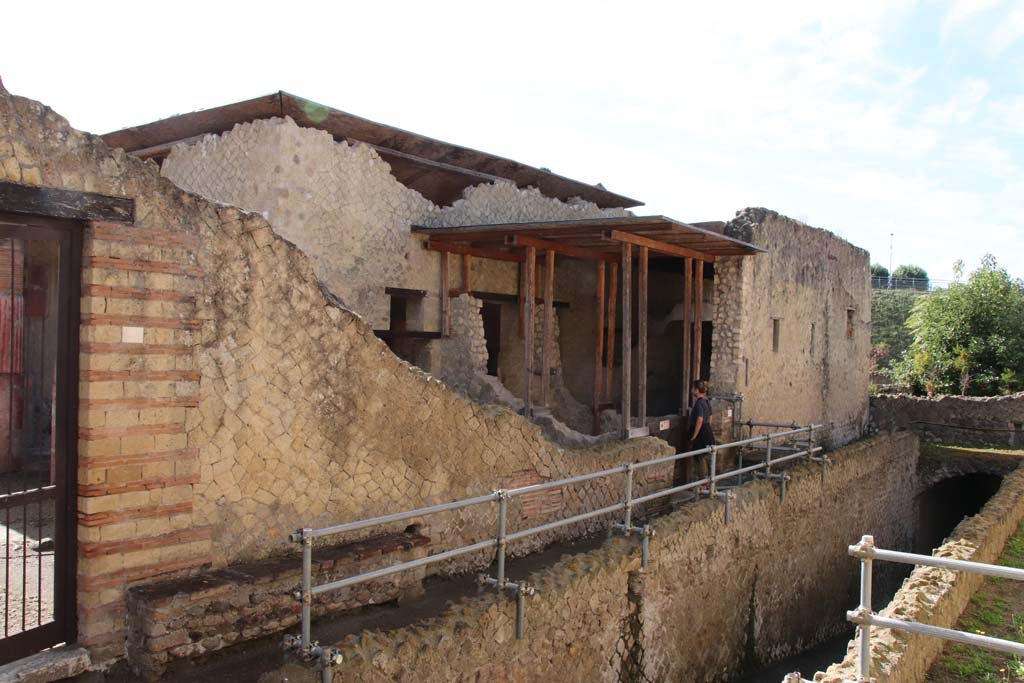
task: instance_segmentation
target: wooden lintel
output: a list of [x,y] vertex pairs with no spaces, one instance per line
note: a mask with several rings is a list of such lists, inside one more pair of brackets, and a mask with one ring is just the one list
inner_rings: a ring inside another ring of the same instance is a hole
[[715,256],[677,245],[671,244],[632,233],[615,230],[611,230],[604,233],[604,239],[630,244],[641,247],[646,247],[655,252],[667,255],[685,258],[691,258],[706,262],[715,262]]
[[539,250],[548,251],[571,257],[585,260],[608,261],[615,261],[619,257],[615,254],[597,251],[555,241],[531,236],[519,235],[506,235],[505,244],[512,247],[534,247]]
[[472,255],[468,254],[463,254],[462,265],[462,278],[463,290],[466,294],[470,292],[472,288],[471,283],[471,263]]
[[522,254],[497,250],[486,249],[475,247],[468,247],[463,245],[443,242],[428,241],[423,244],[426,249],[439,252],[457,254],[465,256],[474,256],[488,259],[522,263],[526,259]]
[[0,212],[6,212],[64,219],[108,221],[131,223],[135,221],[135,204],[134,199],[123,197],[115,197],[94,193],[0,181]]

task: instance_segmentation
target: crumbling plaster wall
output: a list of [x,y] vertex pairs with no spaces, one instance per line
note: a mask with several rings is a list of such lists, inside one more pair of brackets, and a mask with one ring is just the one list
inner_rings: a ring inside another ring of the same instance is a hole
[[[78,567],[79,637],[99,663],[125,655],[126,591],[131,587],[288,550],[287,533],[297,526],[339,522],[484,492],[509,483],[565,476],[667,452],[666,444],[650,439],[568,452],[542,437],[541,429],[503,408],[476,405],[392,354],[362,319],[345,309],[319,280],[307,255],[275,233],[264,218],[204,201],[163,180],[156,165],[107,148],[98,137],[73,130],[64,119],[39,103],[9,95],[0,87],[0,180],[133,198],[136,210],[134,224],[92,223],[84,226],[79,432]],[[423,521],[440,548],[493,531],[488,515],[474,510]],[[570,511],[594,508],[620,493],[617,483],[567,488],[559,505]],[[124,343],[123,327],[143,327],[142,344]],[[526,502],[514,508],[512,526],[525,524],[531,513]],[[667,472],[654,472],[642,487],[662,483]],[[557,532],[534,543],[553,541]]]
[[[603,209],[579,199],[566,202],[543,196],[536,188],[520,189],[509,183],[474,186],[449,207],[438,207],[394,178],[388,165],[369,146],[336,141],[327,132],[298,126],[290,118],[261,120],[239,125],[221,136],[208,136],[194,145],[177,145],[163,164],[161,173],[184,189],[264,215],[281,235],[292,241],[312,257],[317,275],[350,309],[362,316],[376,329],[388,328],[387,286],[422,289],[428,292],[422,304],[424,330],[440,330],[440,255],[423,249],[423,237],[412,234],[411,225],[445,226],[586,218],[629,215],[625,210]],[[572,321],[571,348],[591,329],[586,348],[593,344],[596,321],[593,287],[584,290],[574,275],[586,271],[593,286],[593,265],[562,261],[556,279],[556,297],[569,301]],[[518,289],[518,269],[514,263],[475,258],[471,263],[472,289],[514,295]],[[561,414],[571,416],[579,412],[576,400],[590,401],[591,355],[574,353],[567,356],[568,380],[558,395],[566,402]],[[441,352],[422,356],[439,360],[439,365],[426,368],[461,389],[466,386],[466,370],[458,366],[461,341],[441,340],[428,344]],[[452,287],[463,286],[459,256],[453,257],[449,266]]]
[[[219,136],[209,136],[194,144],[176,146],[163,165],[161,173],[181,187],[211,199],[263,214],[278,232],[312,257],[317,274],[347,305],[377,328],[387,328],[388,309],[384,286],[415,288],[428,290],[424,321],[430,330],[438,327],[440,264],[439,254],[422,249],[423,238],[412,235],[411,225],[450,226],[628,215],[625,210],[605,210],[582,200],[566,202],[546,197],[534,188],[520,189],[509,183],[469,187],[463,197],[448,207],[438,207],[394,178],[387,163],[369,146],[336,141],[325,131],[297,126],[290,118],[246,122]],[[516,264],[474,258],[472,265],[473,289],[505,293],[517,292]],[[461,271],[453,263],[452,284],[458,286]]]
[[[783,502],[774,483],[759,481],[737,488],[731,524],[724,524],[721,501],[704,500],[653,521],[649,570],[640,576],[639,540],[616,537],[595,550],[570,556],[528,578],[540,590],[526,603],[524,640],[514,640],[515,603],[489,594],[455,604],[435,618],[406,628],[351,637],[341,644],[345,664],[335,669],[335,681],[547,681],[581,682],[635,680],[700,682],[727,680],[745,667],[778,660],[843,631],[846,611],[855,603],[858,565],[847,556],[846,547],[870,529],[887,547],[909,548],[913,530],[913,499],[903,494],[914,487],[917,438],[905,432],[864,440],[835,451],[824,484],[817,465],[803,464],[795,467]],[[275,683],[284,675],[297,683],[318,680],[308,668],[289,666],[263,676],[261,683]],[[630,663],[635,677],[622,676],[625,659]]]
[[[870,296],[868,253],[824,230],[818,229],[765,209],[746,209],[725,225],[727,234],[769,249],[767,253],[745,258],[721,258],[716,261],[715,311],[711,379],[713,393],[739,393],[744,395],[744,416],[759,420],[825,424],[828,442],[842,445],[860,434],[867,423],[870,337]],[[773,321],[779,318],[780,340],[779,351],[773,351]],[[852,335],[847,334],[847,312],[852,310]]]

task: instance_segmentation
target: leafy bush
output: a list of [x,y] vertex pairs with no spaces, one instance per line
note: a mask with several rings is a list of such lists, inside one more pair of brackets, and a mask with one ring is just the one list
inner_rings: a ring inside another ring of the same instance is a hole
[[[980,268],[972,273],[966,282],[957,281],[948,288],[917,298],[907,324],[915,339],[894,371],[898,378],[924,393],[958,393],[964,395],[993,395],[1020,390],[1024,373],[1024,282],[1010,277],[1006,270],[998,266],[995,258],[988,254],[983,260]],[[958,263],[958,274],[963,268]]]

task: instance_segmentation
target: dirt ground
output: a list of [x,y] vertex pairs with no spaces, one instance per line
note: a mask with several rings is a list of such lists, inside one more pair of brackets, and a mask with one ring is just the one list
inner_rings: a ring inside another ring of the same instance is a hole
[[0,543],[5,544],[0,562],[0,594],[5,608],[0,630],[4,637],[16,634],[53,620],[54,606],[54,553],[51,545],[39,552],[33,549],[40,539],[52,539],[54,535],[54,502],[51,500],[0,510]]
[[[956,629],[1024,643],[1024,586],[1021,582],[997,578],[986,578],[955,627]],[[926,679],[927,683],[1024,683],[1024,658],[987,650],[950,643],[928,673]],[[1024,569],[1024,523],[1008,541],[997,564]]]

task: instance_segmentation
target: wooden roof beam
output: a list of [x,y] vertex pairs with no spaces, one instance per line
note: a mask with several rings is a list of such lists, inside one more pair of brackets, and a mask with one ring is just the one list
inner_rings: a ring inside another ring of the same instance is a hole
[[617,261],[617,255],[593,250],[551,240],[522,235],[508,235],[505,239],[505,245],[512,247],[533,247],[540,251],[549,251],[566,256],[585,260],[606,261]]
[[437,242],[429,240],[424,243],[424,248],[430,250],[472,256],[494,260],[507,261],[521,263],[525,261],[525,257],[521,254],[497,250],[469,247],[457,244],[444,242]]
[[715,256],[684,247],[663,242],[631,233],[614,230],[605,232],[604,239],[624,243],[628,243],[635,246],[646,247],[655,252],[676,257],[697,259],[706,262],[715,262]]

